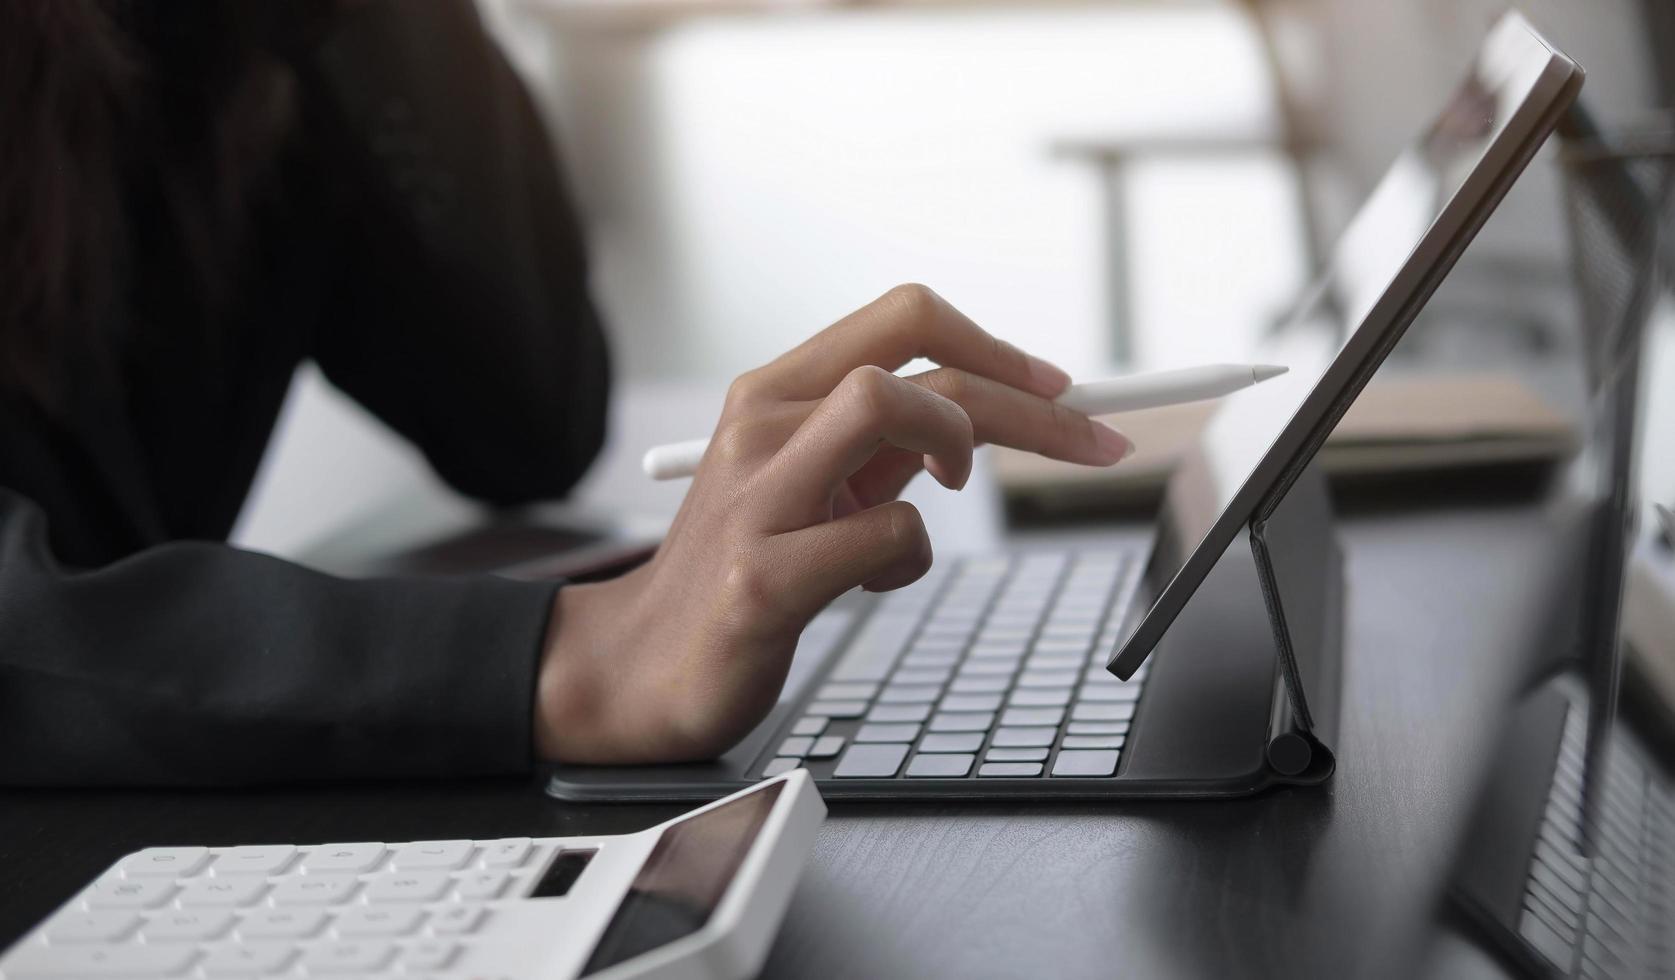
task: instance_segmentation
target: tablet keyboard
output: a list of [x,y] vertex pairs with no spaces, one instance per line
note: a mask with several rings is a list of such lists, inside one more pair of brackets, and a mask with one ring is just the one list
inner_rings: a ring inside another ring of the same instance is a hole
[[32,978],[235,977],[377,974],[399,970],[407,977],[449,973],[466,965],[468,949],[493,933],[497,914],[488,904],[500,899],[559,894],[578,878],[593,852],[567,849],[556,841],[515,838],[485,841],[445,840],[390,845],[381,843],[151,848],[122,859],[10,954],[0,968],[4,980]]
[[1081,554],[1058,552],[967,559],[930,573],[914,585],[884,597],[837,657],[832,671],[762,764],[761,775],[770,776],[802,765],[828,779],[1101,778],[1114,776],[1143,689],[1144,667],[1125,683],[1107,672],[1104,664],[1117,643],[1142,563],[1130,552],[1104,551]]

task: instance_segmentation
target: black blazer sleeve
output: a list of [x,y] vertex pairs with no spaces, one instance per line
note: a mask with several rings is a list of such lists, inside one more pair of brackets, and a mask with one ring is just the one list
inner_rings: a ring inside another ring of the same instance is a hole
[[0,488],[0,784],[225,784],[280,780],[516,773],[531,765],[534,677],[555,585],[490,578],[342,581],[263,555],[213,544],[181,543],[158,546],[102,568],[78,571],[61,567],[49,551],[41,511],[15,492]]
[[423,3],[373,3],[346,13],[299,69],[308,150],[342,259],[312,353],[330,379],[419,446],[442,477],[468,495],[503,505],[560,496],[573,485],[603,443],[609,369],[605,341],[589,293],[582,240],[550,138],[522,85],[484,32],[471,0],[427,0]]

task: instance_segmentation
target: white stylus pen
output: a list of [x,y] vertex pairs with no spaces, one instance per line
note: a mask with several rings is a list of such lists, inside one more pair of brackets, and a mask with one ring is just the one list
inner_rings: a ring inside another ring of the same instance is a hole
[[[1215,364],[1188,368],[1145,373],[1072,385],[1056,400],[1060,404],[1089,416],[1135,411],[1220,397],[1286,373],[1288,367],[1275,365]],[[693,475],[708,445],[708,439],[696,439],[657,446],[647,451],[642,460],[643,471],[654,480],[672,480]]]

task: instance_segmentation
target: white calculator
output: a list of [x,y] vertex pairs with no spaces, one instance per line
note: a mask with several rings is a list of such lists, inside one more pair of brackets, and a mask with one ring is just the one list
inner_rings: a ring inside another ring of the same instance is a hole
[[377,843],[150,848],[125,857],[0,957],[0,978],[426,977],[489,980],[520,978],[745,978],[758,972],[826,810],[806,770],[794,770],[637,834],[588,838],[524,838]]

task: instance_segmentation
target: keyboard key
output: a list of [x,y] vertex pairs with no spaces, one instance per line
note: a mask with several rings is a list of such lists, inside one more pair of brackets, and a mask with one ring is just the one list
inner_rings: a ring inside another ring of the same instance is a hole
[[87,897],[88,904],[94,909],[120,909],[149,908],[158,906],[172,897],[176,890],[173,880],[154,879],[105,879],[94,886]]
[[812,714],[822,715],[834,718],[856,718],[866,713],[868,705],[866,701],[815,701],[807,706],[807,711]]
[[423,911],[415,908],[364,906],[347,910],[335,919],[335,928],[340,935],[347,937],[378,936],[405,936],[416,930],[424,915]]
[[902,669],[941,669],[952,668],[960,659],[958,649],[943,650],[939,649],[919,651],[917,648],[902,660]]
[[919,753],[938,753],[943,752],[966,753],[977,751],[982,745],[983,733],[963,733],[961,734],[928,734],[919,742],[918,749]]
[[919,754],[914,757],[908,768],[906,775],[911,778],[924,777],[959,778],[967,775],[975,759],[973,754]]
[[811,759],[823,759],[835,757],[842,750],[846,740],[842,735],[826,735],[816,740],[806,756]]
[[1049,707],[1062,708],[1069,704],[1072,689],[1066,688],[1020,688],[1012,692],[1009,699],[1009,705],[1019,707]]
[[1124,735],[1130,730],[1130,722],[1080,722],[1072,721],[1067,727],[1067,732],[1072,735]]
[[249,939],[301,938],[315,934],[328,918],[324,912],[314,909],[259,909],[242,916],[238,921],[237,930],[240,936]]
[[779,747],[777,755],[784,757],[800,757],[806,755],[812,746],[815,739],[805,736],[793,736],[783,740]]
[[1067,687],[1075,685],[1078,679],[1077,671],[1058,671],[1025,670],[1019,677],[1017,683],[1021,687]]
[[135,913],[123,911],[81,912],[63,914],[55,919],[46,930],[46,936],[53,943],[73,944],[96,943],[119,940],[134,930],[140,924],[140,917]]
[[946,682],[952,672],[951,666],[934,668],[914,668],[897,670],[891,677],[891,683],[908,685],[929,684],[940,685]]
[[859,681],[882,682],[920,621],[917,614],[904,615],[892,614],[881,611],[870,618],[854,637],[845,650],[830,676],[831,681]]
[[216,857],[213,868],[216,875],[272,875],[281,873],[295,857],[296,849],[293,845],[253,845],[234,847]]
[[935,701],[941,692],[941,685],[892,685],[883,689],[877,700],[882,704],[917,703]]
[[1027,638],[1020,637],[1016,639],[998,639],[990,637],[979,641],[973,645],[970,656],[975,659],[1003,658],[1008,659],[1021,659],[1027,648]]
[[944,697],[938,707],[942,712],[994,712],[1000,708],[1002,697],[998,694],[951,694]]
[[463,900],[487,900],[498,898],[509,880],[508,874],[501,871],[478,871],[466,873],[457,880],[456,895]]
[[225,946],[212,950],[202,964],[206,973],[214,977],[230,976],[235,977],[259,976],[279,972],[289,964],[296,954],[291,946],[272,944],[245,944],[233,946]]
[[862,682],[842,682],[838,683],[828,683],[822,686],[817,696],[817,700],[869,700],[876,696],[879,687],[878,683]]
[[792,734],[796,736],[819,736],[825,729],[829,723],[829,719],[823,716],[811,716],[800,718],[792,727]]
[[978,770],[978,777],[1037,777],[1041,775],[1043,766],[1039,763],[1019,762],[985,762]]
[[452,942],[436,941],[426,941],[409,945],[402,949],[400,962],[406,973],[412,973],[446,969],[452,961],[458,950],[458,945]]
[[762,776],[765,780],[800,767],[803,761],[799,758],[791,757],[774,758],[763,768]]
[[1059,708],[1010,708],[1002,714],[1000,723],[1004,726],[1058,726],[1063,719],[1063,710]]
[[863,724],[854,737],[855,742],[889,743],[900,742],[911,742],[918,736],[920,729],[919,724]]
[[1115,773],[1119,753],[1115,751],[1072,751],[1060,750],[1054,761],[1052,775],[1056,777],[1108,777]]
[[267,891],[267,884],[264,879],[256,877],[234,877],[225,879],[217,878],[205,878],[188,881],[180,897],[182,907],[240,907],[253,903]]
[[372,903],[383,902],[424,902],[436,900],[447,890],[450,880],[446,874],[435,872],[419,872],[415,873],[392,873],[369,879],[367,901]]
[[219,909],[169,912],[149,919],[141,935],[148,943],[195,941],[209,940],[221,936],[230,928],[234,920],[234,913]]
[[890,723],[905,722],[919,723],[925,721],[931,710],[930,703],[918,703],[916,704],[896,704],[875,706],[866,714],[865,721]]
[[1045,760],[1049,750],[1043,746],[1037,748],[991,748],[985,755],[985,762],[1040,762]]
[[908,746],[904,744],[857,744],[850,747],[839,762],[833,775],[840,778],[893,777],[899,769],[908,751]]
[[125,945],[116,947],[94,946],[74,946],[54,947],[29,945],[15,950],[8,961],[6,975],[23,980],[27,978],[77,978],[144,977],[181,973],[196,957],[196,948],[189,945],[167,945],[159,946]]
[[994,712],[988,711],[973,713],[938,713],[930,720],[929,727],[930,732],[984,732],[994,725]]
[[381,862],[386,849],[383,844],[375,843],[324,844],[314,849],[305,860],[303,866],[306,871],[317,872],[362,873],[370,870]]
[[1076,705],[1072,710],[1072,721],[1126,721],[1132,719],[1136,706],[1131,703],[1088,703],[1084,702]]
[[949,689],[953,692],[963,694],[986,693],[998,693],[1006,691],[1010,685],[1009,678],[1002,676],[970,676],[957,678],[952,683]]
[[479,906],[463,904],[449,906],[436,912],[430,922],[430,930],[438,935],[460,935],[472,932],[478,928],[484,917],[484,910]]
[[1139,685],[1125,684],[1096,684],[1090,683],[1084,685],[1080,694],[1080,700],[1102,702],[1133,702],[1139,699]]
[[337,877],[311,877],[307,878],[291,878],[283,880],[276,885],[271,896],[275,905],[327,905],[345,902],[358,886],[358,882],[355,878]]
[[959,670],[956,681],[960,678],[983,676],[1003,676],[1008,677],[1016,671],[1015,662],[1008,660],[991,660],[974,660],[966,662]]
[[185,877],[193,874],[210,860],[208,847],[157,847],[144,850],[124,858],[117,867],[125,877],[156,876]]
[[1050,670],[1078,670],[1082,665],[1082,657],[1074,656],[1038,653],[1029,657],[1026,664],[1031,671]]
[[1068,735],[1061,741],[1061,749],[1121,749],[1126,738],[1121,735],[1105,735],[1099,736],[1077,735]]
[[996,730],[991,744],[996,747],[1047,747],[1051,746],[1057,733],[1056,727],[1033,727],[1011,728],[1002,727]]
[[379,942],[336,942],[310,948],[303,957],[303,965],[312,973],[352,973],[378,971],[393,957],[394,949],[390,944]]
[[435,869],[454,870],[465,864],[472,854],[474,842],[467,840],[413,842],[403,845],[396,851],[393,861],[393,867],[400,870]]

